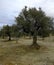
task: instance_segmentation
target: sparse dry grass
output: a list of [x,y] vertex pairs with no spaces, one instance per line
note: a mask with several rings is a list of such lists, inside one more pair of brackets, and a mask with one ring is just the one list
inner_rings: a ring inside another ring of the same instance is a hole
[[0,65],[54,65],[54,37],[49,37],[51,38],[46,38],[46,39],[42,41],[43,40],[38,40],[38,42],[41,47],[39,50],[34,49],[36,48],[31,48],[30,46],[32,43],[32,39],[25,39],[23,38],[19,39],[18,43],[17,44],[15,40],[13,41],[5,41],[0,39]]

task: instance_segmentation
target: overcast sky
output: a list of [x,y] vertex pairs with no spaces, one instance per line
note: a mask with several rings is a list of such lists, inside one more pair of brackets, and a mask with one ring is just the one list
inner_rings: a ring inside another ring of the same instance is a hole
[[54,0],[0,0],[0,26],[7,25],[7,24],[12,25],[14,23],[15,17],[16,16],[20,13],[20,12],[22,8],[23,10],[24,6],[32,7],[36,7],[37,8],[41,7],[44,12],[49,16],[54,17]]

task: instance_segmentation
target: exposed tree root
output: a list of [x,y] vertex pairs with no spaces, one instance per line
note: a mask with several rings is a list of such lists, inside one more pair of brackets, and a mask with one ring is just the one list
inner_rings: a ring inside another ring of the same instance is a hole
[[40,44],[39,46],[36,42],[36,44],[32,44],[31,46],[32,48],[36,48],[38,51],[40,48]]

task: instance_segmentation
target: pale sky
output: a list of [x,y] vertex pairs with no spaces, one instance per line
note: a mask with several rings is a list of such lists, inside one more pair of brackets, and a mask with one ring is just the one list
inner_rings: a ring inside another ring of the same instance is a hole
[[38,8],[41,7],[42,9],[46,14],[47,15],[49,16],[54,17],[54,0],[0,0],[0,26],[7,25],[7,24],[12,25],[14,22],[15,18],[21,11],[24,7],[24,6],[28,6],[28,9],[30,7],[34,7]]

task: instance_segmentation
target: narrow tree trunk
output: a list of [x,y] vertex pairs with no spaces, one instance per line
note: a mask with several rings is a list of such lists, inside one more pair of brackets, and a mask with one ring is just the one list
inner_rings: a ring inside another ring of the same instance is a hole
[[37,43],[37,37],[35,36],[33,36],[33,45],[36,45]]
[[9,36],[9,41],[11,41],[11,36]]

